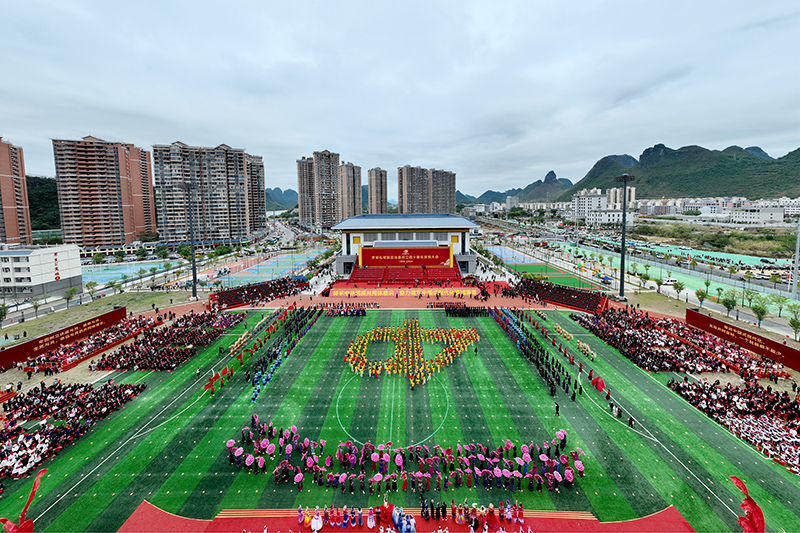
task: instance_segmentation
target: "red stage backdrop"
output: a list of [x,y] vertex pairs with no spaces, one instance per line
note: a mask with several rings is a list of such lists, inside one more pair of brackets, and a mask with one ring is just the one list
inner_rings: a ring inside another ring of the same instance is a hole
[[126,308],[122,307],[66,328],[10,348],[0,352],[0,364],[7,369],[17,362],[33,358],[41,354],[58,347],[63,344],[68,344],[116,324],[126,317]]
[[414,267],[428,266],[433,267],[451,267],[450,247],[445,246],[441,247],[413,248],[384,248],[362,247],[360,251],[360,267],[401,267],[405,266]]
[[696,311],[686,309],[686,323],[697,328],[739,345],[744,348],[760,355],[778,362],[796,370],[800,370],[800,350],[791,347],[713,318]]

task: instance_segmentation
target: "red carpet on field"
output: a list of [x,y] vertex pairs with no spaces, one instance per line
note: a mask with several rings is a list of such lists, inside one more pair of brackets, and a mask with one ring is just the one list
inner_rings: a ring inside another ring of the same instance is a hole
[[[300,527],[297,520],[297,510],[223,510],[212,520],[201,520],[185,518],[164,511],[144,500],[118,531],[122,533],[147,533],[168,532],[172,533],[229,532],[243,531],[261,533],[266,525],[271,533],[294,531],[310,532],[309,528]],[[527,533],[529,529],[534,532],[567,532],[580,531],[590,533],[623,533],[654,532],[675,533],[694,532],[693,528],[672,505],[664,510],[643,518],[618,522],[600,522],[589,512],[541,511],[525,511],[525,525],[512,527],[504,525],[509,533],[521,531]],[[416,517],[416,528],[418,533],[432,532],[445,525],[454,533],[467,533],[470,528],[457,524],[453,521],[422,521],[419,509],[405,509]],[[369,530],[365,525],[345,529],[361,533],[379,530]],[[343,528],[324,526],[322,532],[342,531]]]

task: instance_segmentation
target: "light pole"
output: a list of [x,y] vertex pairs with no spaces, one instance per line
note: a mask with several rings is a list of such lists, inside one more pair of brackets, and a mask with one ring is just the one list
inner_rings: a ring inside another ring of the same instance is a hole
[[796,244],[794,258],[794,271],[791,282],[792,284],[792,288],[791,295],[792,299],[796,299],[797,295],[798,277],[798,272],[800,268],[800,217],[798,217],[798,226],[796,238]]
[[621,273],[620,280],[620,297],[624,298],[625,255],[626,249],[626,219],[627,197],[627,183],[635,180],[635,177],[626,173],[621,176],[615,178],[615,182],[621,182],[623,188],[622,217],[621,248],[620,268]]
[[189,181],[184,181],[182,186],[186,191],[188,200],[190,235],[191,260],[192,264],[192,296],[193,300],[197,300],[197,271],[196,264],[195,241],[193,218],[193,210],[192,195],[191,191],[196,187],[196,183]]

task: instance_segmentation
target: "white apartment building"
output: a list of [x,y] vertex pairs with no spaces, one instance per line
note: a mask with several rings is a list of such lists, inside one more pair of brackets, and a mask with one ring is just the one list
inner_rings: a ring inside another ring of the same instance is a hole
[[[621,209],[603,209],[599,210],[591,211],[587,213],[586,224],[590,226],[595,225],[615,224],[619,225],[622,221],[622,217],[623,213]],[[633,225],[634,216],[632,212],[628,211],[627,210],[625,218],[627,227]]]
[[607,196],[602,193],[601,189],[596,188],[592,189],[584,189],[572,196],[572,218],[582,221],[586,221],[589,213],[595,211],[607,209]]
[[756,224],[777,223],[784,223],[784,208],[780,207],[748,207],[744,208],[734,209],[730,211],[730,220],[734,223]]
[[62,296],[70,288],[82,289],[82,273],[79,247],[75,245],[68,245],[41,247],[13,247],[0,244],[0,294],[4,300],[20,303],[31,298],[47,294],[51,296]]

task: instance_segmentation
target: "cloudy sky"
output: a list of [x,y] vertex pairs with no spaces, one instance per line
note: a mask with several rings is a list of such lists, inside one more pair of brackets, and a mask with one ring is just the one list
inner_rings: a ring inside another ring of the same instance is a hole
[[660,142],[674,148],[694,144],[714,149],[758,145],[776,158],[800,146],[800,5],[795,1],[538,1],[405,1],[113,2],[5,0],[2,9],[0,100],[0,137],[25,149],[28,174],[54,175],[51,138],[78,138],[89,135],[145,147],[177,141],[209,147],[225,143],[265,157],[268,187],[297,188],[295,159],[326,148],[361,166],[364,183],[367,169],[379,166],[390,171],[390,191],[396,191],[396,167],[408,164],[456,171],[458,189],[469,194],[524,186],[554,169],[557,175],[577,182],[603,155],[627,153],[637,157],[646,148]]

